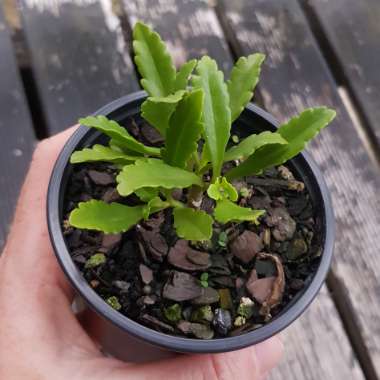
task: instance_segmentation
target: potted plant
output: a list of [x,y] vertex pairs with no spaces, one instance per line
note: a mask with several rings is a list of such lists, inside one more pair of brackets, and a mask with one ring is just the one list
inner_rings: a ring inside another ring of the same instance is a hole
[[207,56],[186,62],[177,72],[160,36],[142,23],[137,23],[133,32],[135,59],[145,91],[126,96],[106,106],[93,115],[80,120],[81,126],[66,144],[54,168],[48,193],[48,218],[50,235],[59,261],[74,286],[98,316],[98,336],[107,351],[119,357],[131,359],[130,344],[126,344],[126,336],[135,343],[132,350],[136,353],[142,346],[145,352],[143,360],[163,352],[162,348],[179,352],[218,352],[236,349],[259,342],[278,332],[299,316],[316,295],[326,275],[332,257],[334,224],[330,198],[321,174],[309,156],[301,152],[307,142],[332,121],[336,112],[324,107],[308,109],[280,126],[270,115],[250,103],[265,56],[257,54],[239,58],[226,83],[214,60]]

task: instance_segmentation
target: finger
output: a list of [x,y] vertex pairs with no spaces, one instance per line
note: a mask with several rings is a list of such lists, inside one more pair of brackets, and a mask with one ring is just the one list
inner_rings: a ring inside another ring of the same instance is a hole
[[67,285],[53,255],[47,228],[46,217],[46,197],[49,179],[54,164],[63,146],[76,127],[72,127],[57,135],[39,143],[33,156],[32,162],[21,191],[10,233],[4,251],[2,261],[7,268],[6,273],[17,273],[19,277],[28,282],[48,284],[58,284],[68,295],[73,296]]
[[278,338],[274,337],[253,347],[250,347],[243,350],[220,354],[208,355],[184,355],[174,359],[165,360],[160,362],[116,368],[112,373],[112,379],[119,380],[130,378],[136,380],[147,380],[153,378],[159,380],[191,380],[196,379],[219,380],[228,380],[236,378],[240,380],[259,380],[261,376],[272,369],[278,362],[282,356],[283,348],[282,344]]
[[25,228],[26,230],[33,224],[38,224],[43,227],[46,227],[46,199],[48,184],[53,167],[61,150],[69,137],[70,137],[77,127],[76,126],[68,129],[63,132],[42,141],[38,144],[34,152],[29,170],[21,190],[8,240],[8,243],[13,242],[15,235],[18,236],[18,228]]
[[254,346],[256,358],[260,368],[261,376],[272,369],[277,365],[281,358],[283,354],[284,349],[282,341],[279,336],[276,336],[263,342],[255,346]]

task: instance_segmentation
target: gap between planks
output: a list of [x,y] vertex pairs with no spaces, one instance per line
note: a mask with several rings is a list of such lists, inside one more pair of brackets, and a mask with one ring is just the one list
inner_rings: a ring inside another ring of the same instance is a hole
[[318,47],[328,65],[331,72],[339,88],[342,89],[339,93],[353,123],[371,158],[380,169],[380,145],[367,117],[365,112],[362,108],[356,97],[355,93],[352,88],[350,81],[345,74],[342,65],[325,33],[319,20],[314,10],[310,5],[308,0],[297,0],[300,5],[307,20],[310,28],[314,36]]
[[358,321],[357,321],[354,309],[347,294],[347,290],[344,285],[334,273],[333,271],[330,271],[326,280],[327,286],[343,325],[344,329],[359,362],[362,370],[366,379],[367,380],[378,380],[375,368],[373,364],[369,350],[365,343],[362,335],[360,332]]
[[[344,326],[347,335],[358,358],[361,367],[367,379],[372,380],[378,379],[374,367],[369,350],[365,345],[364,338],[360,331],[359,324],[355,317],[351,319],[353,307],[350,307],[350,300],[346,293],[347,291],[343,283],[333,274],[329,276],[328,285],[333,297],[334,302]],[[353,101],[342,85],[338,91],[339,95],[361,139],[364,143],[365,147],[375,164],[380,164],[378,147],[376,144],[376,140],[368,127],[360,116],[360,111],[356,102]],[[224,7],[223,5],[218,8],[217,13],[224,30],[225,34],[229,40],[235,56],[243,53],[237,39],[236,35],[229,25],[224,12]],[[336,70],[331,70],[331,65],[337,61],[328,56],[321,43],[321,38],[320,31],[316,32],[315,28],[311,28],[313,34],[319,48],[324,58],[329,65],[329,69],[332,73],[334,80],[339,83],[339,81],[336,77]],[[307,19],[310,27],[310,21],[308,16]],[[305,14],[305,10],[302,6],[303,13]]]
[[46,120],[43,112],[41,100],[37,89],[35,77],[31,63],[30,54],[22,27],[21,16],[17,5],[16,0],[4,0],[3,5],[5,20],[7,22],[11,36],[11,41],[17,66],[25,96],[29,109],[35,135],[38,140],[48,137],[48,134]]

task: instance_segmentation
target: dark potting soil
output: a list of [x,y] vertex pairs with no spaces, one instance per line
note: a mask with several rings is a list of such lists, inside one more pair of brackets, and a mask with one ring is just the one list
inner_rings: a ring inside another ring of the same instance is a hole
[[[151,328],[168,334],[206,339],[237,335],[258,328],[278,315],[308,283],[317,269],[321,252],[319,226],[314,216],[314,208],[308,192],[303,183],[297,180],[285,165],[265,171],[261,176],[250,177],[233,183],[240,194],[239,205],[266,210],[258,225],[243,223],[214,224],[212,240],[206,243],[193,243],[178,239],[174,230],[171,209],[160,212],[123,234],[106,235],[100,232],[76,229],[68,225],[68,214],[81,202],[95,199],[132,205],[140,203],[136,196],[120,197],[116,190],[117,167],[104,163],[75,164],[66,188],[62,226],[65,238],[73,260],[90,285],[109,305],[128,317]],[[147,145],[161,146],[162,141],[153,128],[145,124],[140,128],[131,119],[128,124],[129,131]],[[213,200],[204,197],[201,208],[210,213],[214,206]],[[177,190],[174,195],[179,200],[186,200],[186,190]]]

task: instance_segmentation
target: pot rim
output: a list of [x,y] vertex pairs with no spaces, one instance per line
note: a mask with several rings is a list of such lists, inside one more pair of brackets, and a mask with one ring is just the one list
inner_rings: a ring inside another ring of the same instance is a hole
[[[321,172],[314,161],[308,153],[304,152],[300,153],[310,170],[310,174],[319,187],[324,215],[324,224],[321,230],[325,233],[321,258],[318,268],[310,282],[296,301],[265,325],[254,330],[237,336],[205,340],[174,336],[159,332],[144,326],[132,320],[110,307],[89,285],[76,266],[72,259],[65,243],[61,227],[60,214],[60,190],[62,178],[70,156],[90,129],[81,125],[68,140],[62,150],[55,164],[49,183],[47,199],[47,219],[50,238],[59,263],[72,285],[94,311],[116,325],[124,331],[150,344],[174,351],[188,353],[213,353],[230,351],[240,349],[263,341],[283,330],[302,314],[316,296],[324,281],[329,269],[333,253],[335,230],[335,223],[330,194]],[[130,103],[143,99],[146,95],[145,91],[138,91],[120,98],[108,104],[96,111],[93,115],[108,114]],[[256,105],[249,103],[246,108],[277,128],[280,124],[274,117]]]

